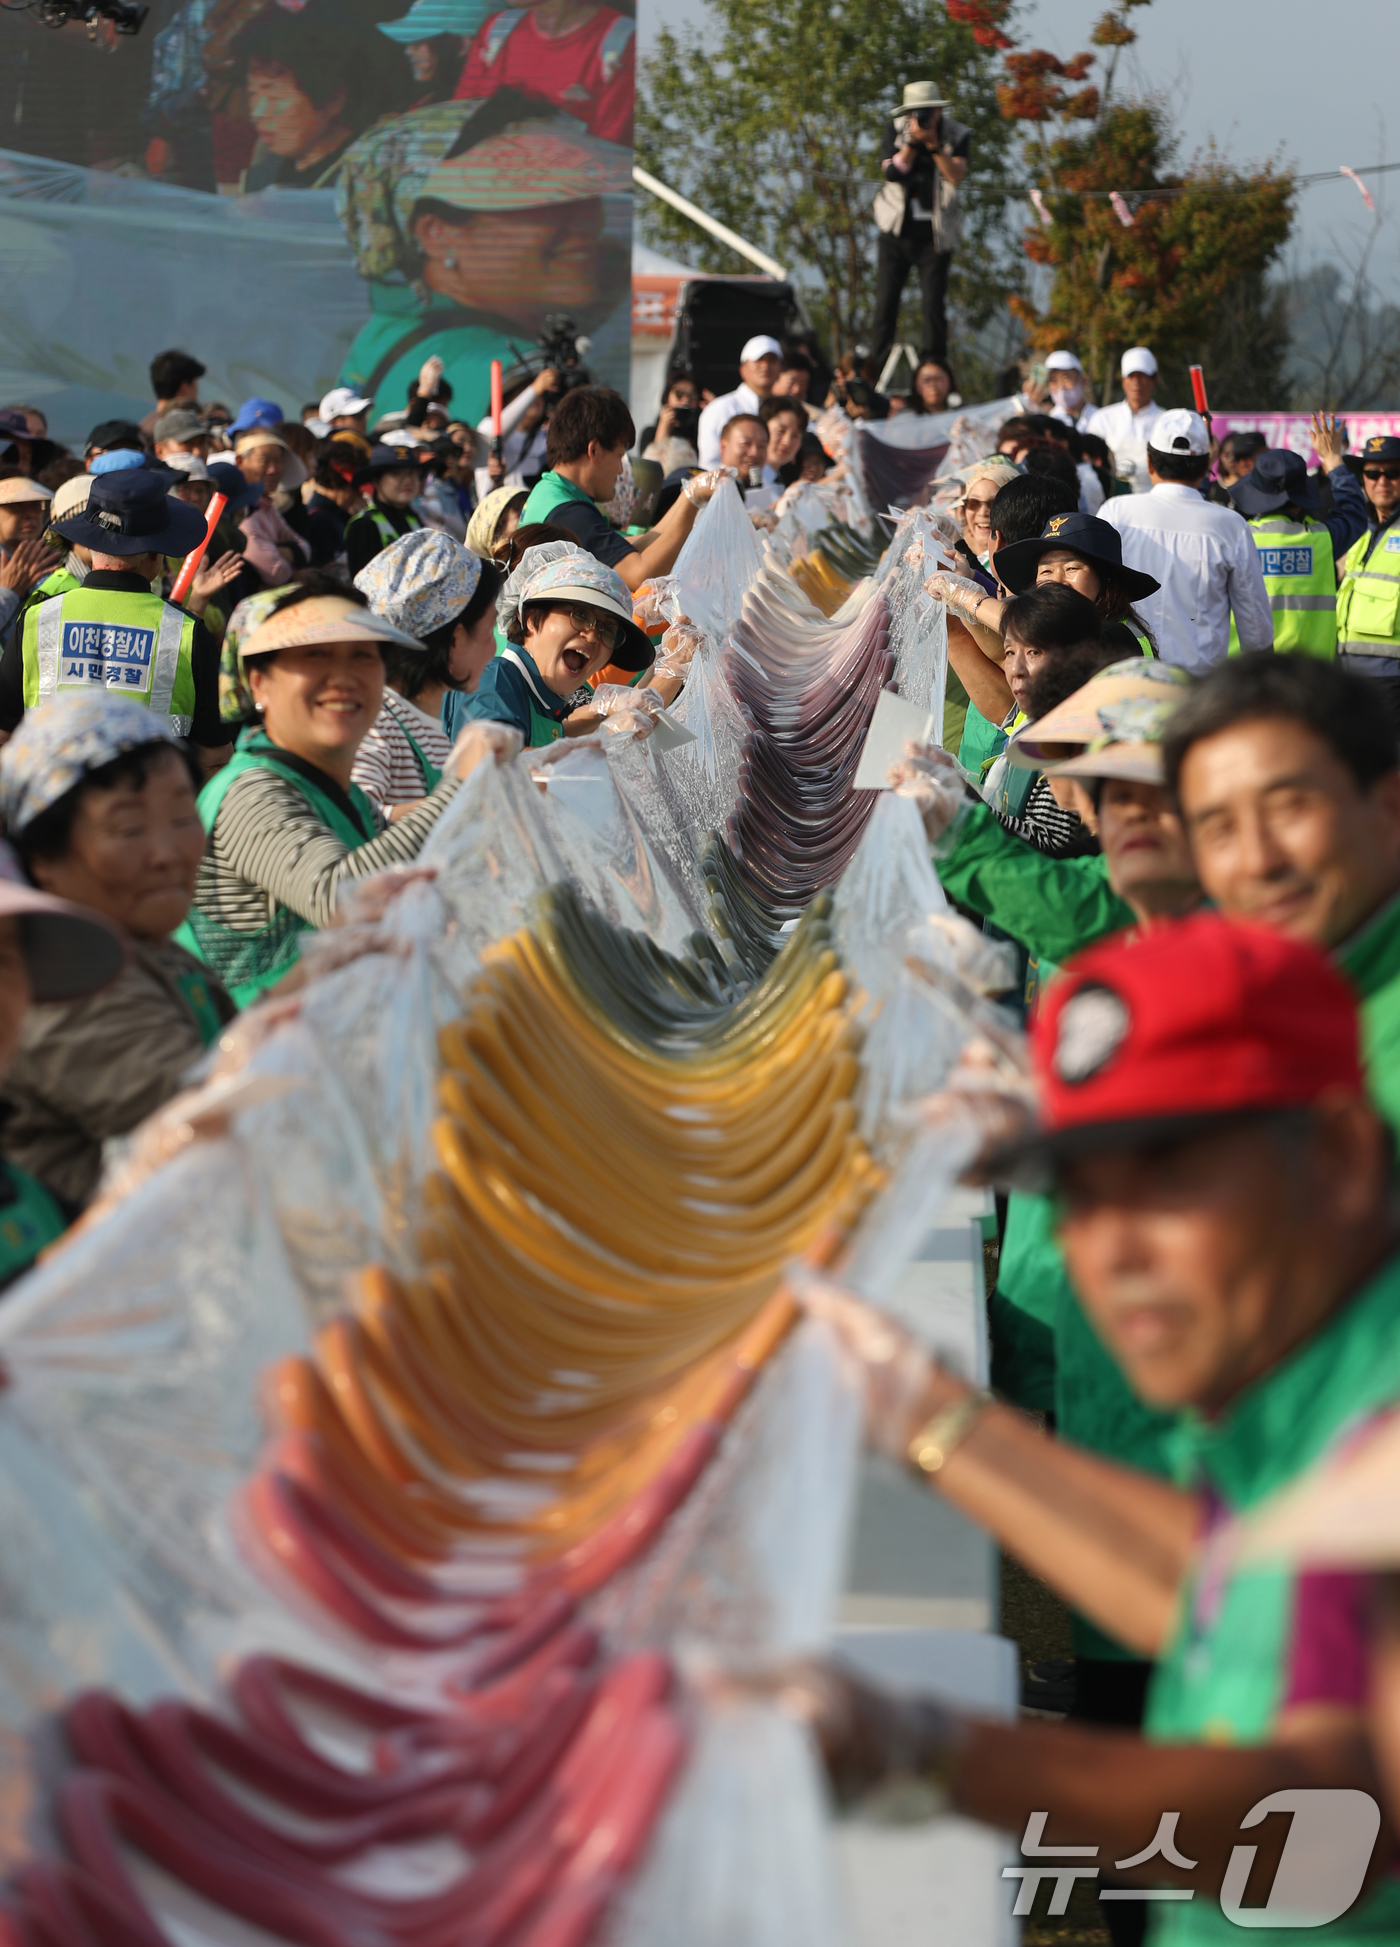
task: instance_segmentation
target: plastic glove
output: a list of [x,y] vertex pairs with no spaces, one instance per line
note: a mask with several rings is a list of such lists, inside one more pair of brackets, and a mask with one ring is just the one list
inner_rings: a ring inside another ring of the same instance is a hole
[[592,704],[583,708],[591,710],[601,718],[631,709],[652,717],[666,706],[660,694],[651,686],[632,686],[604,683],[595,692]]
[[904,1465],[910,1441],[935,1412],[969,1389],[941,1373],[934,1360],[900,1323],[851,1295],[801,1261],[789,1266],[786,1275],[790,1291],[808,1313],[829,1325],[857,1374],[863,1394],[866,1443]]
[[645,739],[651,735],[656,725],[656,716],[648,709],[623,707],[617,710],[602,720],[600,725],[601,737]]
[[986,590],[968,577],[939,571],[924,584],[926,592],[933,598],[972,617],[986,596]]
[[911,742],[907,755],[889,768],[888,780],[897,795],[912,799],[918,808],[930,843],[936,843],[952,825],[966,799],[962,773],[954,761],[941,751],[935,755],[920,753]]
[[921,510],[923,517],[936,534],[952,548],[962,537],[960,525],[950,514],[936,507],[930,506]]
[[463,782],[488,757],[499,765],[511,761],[521,750],[523,742],[520,732],[508,725],[486,721],[476,721],[468,725],[459,735],[443,768],[443,776]]
[[633,602],[634,618],[643,628],[648,628],[661,621],[673,622],[681,619],[678,612],[678,599],[679,583],[674,576],[655,576],[636,595]]
[[682,492],[696,507],[703,507],[725,481],[737,479],[736,469],[729,467],[720,467],[690,477],[683,483]]
[[751,525],[758,531],[773,531],[779,525],[779,518],[776,512],[770,509],[764,510],[750,510],[748,516]]

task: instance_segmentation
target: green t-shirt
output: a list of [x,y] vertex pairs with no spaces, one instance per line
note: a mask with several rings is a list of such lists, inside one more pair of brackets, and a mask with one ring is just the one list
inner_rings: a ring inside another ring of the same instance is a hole
[[1394,1131],[1400,1134],[1400,895],[1388,902],[1353,938],[1338,949],[1337,960],[1360,993],[1363,1054],[1371,1094],[1377,1109]]

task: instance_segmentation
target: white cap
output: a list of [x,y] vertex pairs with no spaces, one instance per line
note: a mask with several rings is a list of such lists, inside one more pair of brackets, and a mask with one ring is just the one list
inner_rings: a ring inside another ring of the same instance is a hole
[[1143,346],[1135,346],[1124,351],[1120,363],[1120,374],[1125,377],[1134,374],[1143,374],[1154,377],[1158,375],[1158,365],[1152,350]]
[[327,438],[332,429],[329,423],[323,419],[318,414],[307,419],[303,422],[310,433],[317,439]]
[[782,347],[776,339],[768,335],[757,335],[748,340],[741,351],[739,361],[741,365],[768,356],[782,357]]
[[378,443],[392,447],[415,450],[421,446],[432,445],[432,440],[416,430],[404,427],[398,427],[380,435]]
[[1203,418],[1192,410],[1180,408],[1163,412],[1152,426],[1148,440],[1149,449],[1162,454],[1203,457],[1209,454],[1209,435]]
[[335,387],[322,398],[317,415],[324,422],[339,417],[353,416],[366,411],[373,402],[370,398],[358,394],[349,387]]
[[1045,361],[1047,372],[1068,371],[1082,373],[1083,367],[1077,356],[1069,350],[1056,350],[1049,354]]

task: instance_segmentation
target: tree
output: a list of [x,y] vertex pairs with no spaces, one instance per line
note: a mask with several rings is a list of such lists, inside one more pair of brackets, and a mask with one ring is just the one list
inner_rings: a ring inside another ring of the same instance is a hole
[[1177,145],[1160,101],[1115,101],[1112,89],[1121,50],[1136,40],[1127,12],[1149,0],[1121,0],[1095,26],[1090,39],[1109,53],[1102,87],[1086,80],[1099,57],[1084,51],[1065,63],[1045,50],[1006,53],[1007,80],[1000,91],[1003,113],[1025,127],[1024,163],[1041,208],[1024,232],[1025,254],[1050,273],[1048,303],[1040,312],[1021,294],[1009,299],[1035,347],[1076,346],[1105,404],[1111,395],[1121,351],[1135,342],[1152,345],[1164,370],[1164,393],[1185,399],[1185,365],[1207,361],[1211,346],[1232,356],[1231,403],[1246,403],[1234,393],[1242,343],[1253,344],[1259,368],[1242,368],[1250,390],[1284,396],[1282,326],[1263,282],[1287,240],[1292,220],[1293,179],[1270,164],[1247,175],[1228,166],[1211,148],[1184,170],[1174,168]]
[[[1012,169],[1013,135],[996,102],[1000,43],[980,19],[965,19],[971,0],[876,0],[711,0],[712,31],[679,35],[665,29],[643,70],[637,120],[637,152],[642,165],[794,271],[834,355],[866,336],[873,310],[876,231],[870,207],[880,181],[878,158],[885,123],[907,80],[936,78],[973,134],[972,166],[963,190],[964,242],[955,258],[951,294],[955,317],[973,331],[1004,308],[1007,288],[1023,275],[1004,217],[1016,187]],[[749,266],[666,205],[648,197],[638,207],[644,235],[711,270],[747,270]],[[1002,20],[1011,13],[1011,0],[993,0]]]

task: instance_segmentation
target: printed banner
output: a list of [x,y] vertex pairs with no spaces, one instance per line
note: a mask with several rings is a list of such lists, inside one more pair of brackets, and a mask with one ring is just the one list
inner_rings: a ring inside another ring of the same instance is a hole
[[430,353],[443,358],[455,416],[476,422],[489,408],[489,361],[529,355],[551,316],[566,316],[592,338],[589,373],[626,391],[629,360],[634,21],[626,7],[567,0],[494,11],[481,0],[155,0],[139,34],[118,36],[106,22],[47,29],[33,10],[0,9],[0,401],[39,405],[55,437],[78,444],[99,419],[145,415],[154,404],[145,370],[155,352],[178,346],[209,366],[201,396],[235,405],[252,392],[276,399],[291,418],[336,382],[368,392],[378,413],[404,407],[409,385]]
[[[1242,413],[1212,411],[1211,430],[1222,441],[1230,431],[1256,431],[1262,434],[1271,448],[1289,449],[1307,457],[1310,467],[1319,465],[1310,437],[1311,413]],[[1349,451],[1358,453],[1367,439],[1378,436],[1395,436],[1400,433],[1400,413],[1357,410],[1340,414],[1348,430]]]

